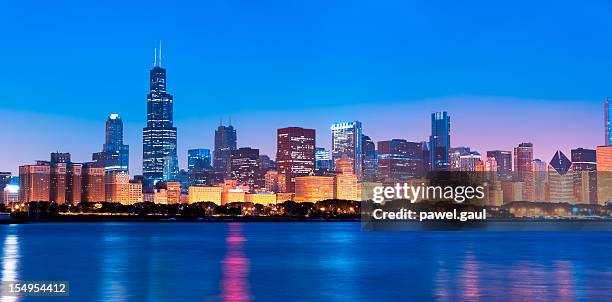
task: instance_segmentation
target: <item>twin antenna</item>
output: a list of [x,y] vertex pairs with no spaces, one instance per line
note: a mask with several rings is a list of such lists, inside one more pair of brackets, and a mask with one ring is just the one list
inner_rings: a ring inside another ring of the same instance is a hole
[[158,59],[157,48],[154,49],[154,67],[162,67],[162,43],[160,39],[159,44],[159,66],[158,63]]

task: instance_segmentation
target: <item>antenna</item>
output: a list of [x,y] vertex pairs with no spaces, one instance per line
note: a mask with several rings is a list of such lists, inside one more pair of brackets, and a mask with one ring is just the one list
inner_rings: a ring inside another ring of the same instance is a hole
[[152,67],[156,67],[157,65],[157,48],[154,48],[154,66]]
[[162,67],[162,42],[160,39],[159,44],[159,67]]
[[229,117],[229,126],[231,126],[231,114]]

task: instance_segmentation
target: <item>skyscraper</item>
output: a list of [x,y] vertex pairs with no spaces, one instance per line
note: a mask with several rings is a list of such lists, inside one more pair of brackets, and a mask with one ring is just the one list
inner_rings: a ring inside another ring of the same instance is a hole
[[459,171],[470,172],[472,172],[477,171],[477,167],[480,165],[484,165],[483,164],[482,158],[479,152],[474,151],[467,154],[461,155],[459,159]]
[[431,169],[434,171],[449,171],[449,150],[451,145],[450,138],[450,117],[447,112],[436,112],[431,114],[431,125],[430,148],[430,159]]
[[70,153],[65,153],[55,152],[50,154],[50,169],[51,173],[50,180],[50,201],[56,202],[58,204],[62,204],[66,203],[67,177],[67,166],[71,161],[71,157]]
[[377,177],[377,171],[378,167],[377,158],[376,146],[370,137],[366,135],[362,135],[362,151],[363,155],[362,168],[362,179],[369,181],[376,181]]
[[610,105],[610,99],[611,98],[607,97],[604,101],[604,119],[605,135],[604,146],[608,146],[612,145],[612,125],[610,121],[610,119],[612,116],[612,108]]
[[129,204],[129,183],[130,179],[129,175],[125,172],[109,172],[105,174],[105,200],[108,202],[118,202],[124,204]]
[[53,160],[53,155],[59,153],[52,153],[51,156],[52,159],[50,169],[51,173],[50,178],[50,200],[58,204],[62,204],[66,203],[66,192],[67,184],[66,180],[67,176],[67,162],[60,162]]
[[321,200],[332,199],[334,198],[334,177],[330,176],[301,176],[295,178],[295,202],[316,202]]
[[361,180],[362,172],[362,124],[358,121],[349,122],[336,123],[331,126],[332,142],[332,158],[334,162],[339,159],[345,156],[353,161],[354,172]]
[[39,161],[34,165],[25,165],[19,167],[19,177],[20,181],[19,194],[19,202],[44,201],[50,201],[50,174],[51,174],[49,162]]
[[454,147],[449,149],[449,170],[454,171],[460,171],[461,169],[461,161],[460,163],[461,156],[468,155],[472,153],[471,149],[472,148],[463,146],[461,147]]
[[104,167],[106,171],[128,172],[129,168],[129,146],[123,144],[123,123],[118,114],[110,114],[106,121],[105,132],[105,142],[102,151],[93,154],[92,158],[98,167]]
[[575,195],[577,201],[593,204],[597,204],[597,177],[596,150],[590,149],[579,148],[571,150],[571,158],[572,166],[571,168],[574,173],[574,186],[576,194]]
[[70,163],[71,161],[71,155],[70,153],[66,153],[54,152],[50,154],[50,162],[53,166],[53,164],[64,163]]
[[188,173],[191,174],[193,173],[194,169],[200,171],[210,169],[211,165],[211,154],[209,149],[189,149],[188,152]]
[[315,154],[316,160],[315,167],[317,174],[323,175],[332,170],[333,170],[333,162],[331,154],[331,152],[321,147],[317,147],[316,150],[316,156]]
[[553,157],[549,164],[549,174],[548,178],[550,190],[550,198],[551,202],[561,202],[570,203],[573,199],[573,192],[574,180],[572,171],[570,170],[571,162],[561,151],[557,151]]
[[66,176],[66,199],[67,203],[74,205],[79,204],[82,200],[82,187],[83,167],[83,163],[70,163],[67,165]]
[[533,159],[532,164],[534,186],[533,201],[550,201],[547,196],[547,192],[546,187],[548,183],[549,165],[548,163],[540,159]]
[[154,66],[150,71],[150,91],[147,97],[147,125],[143,130],[143,173],[144,181],[143,186],[149,189],[157,182],[163,180],[171,180],[175,179],[178,172],[177,143],[177,130],[173,123],[173,96],[167,93],[166,69],[162,68],[162,64],[161,45],[160,44],[159,59],[155,56]]
[[220,125],[215,132],[215,144],[213,158],[213,162],[214,170],[220,173],[227,178],[231,176],[231,152],[237,148],[237,136],[236,131],[231,124],[227,126]]
[[231,170],[232,178],[236,179],[241,184],[247,184],[251,190],[263,186],[263,175],[260,174],[258,162],[259,162],[259,149],[246,148],[240,148],[232,151],[231,156]]
[[608,202],[612,201],[612,145],[608,146],[596,146],[596,159],[597,181],[597,196],[598,204],[604,205]]
[[393,139],[391,140],[378,142],[378,178],[385,182],[392,182],[405,180],[420,177],[424,171],[422,143],[414,142],[410,142],[403,139]]
[[523,194],[522,199],[525,201],[533,201],[533,163],[532,165],[533,157],[533,143],[522,143],[514,148],[514,169],[516,176],[519,181],[523,182]]
[[354,173],[352,160],[345,156],[335,161],[336,167],[336,173],[334,176],[334,198],[344,200],[352,200],[357,201],[361,199],[357,176]]
[[105,201],[105,171],[103,167],[98,167],[92,163],[85,163],[83,166],[82,193],[82,200],[85,202],[101,202]]
[[288,127],[286,128],[281,128],[277,130],[277,155],[276,157],[277,169],[281,177],[280,178],[284,180],[285,184],[279,184],[279,190],[285,192],[295,192],[295,178],[299,176],[305,176],[313,174],[315,167],[315,130],[296,127]]
[[259,168],[261,170],[262,174],[265,174],[265,172],[270,170],[274,170],[276,166],[276,164],[269,156],[264,154],[260,154],[258,162]]
[[4,197],[3,195],[5,187],[10,183],[11,177],[11,172],[0,172],[0,203],[5,203],[6,201],[2,198]]
[[487,151],[487,157],[491,157],[495,158],[497,165],[497,173],[500,177],[505,178],[509,178],[512,174],[512,151],[495,150]]
[[50,165],[50,201],[56,202],[58,204],[62,204],[66,203],[75,205],[82,201],[82,173],[83,163],[72,163],[70,153],[63,153],[55,152],[50,154],[50,162],[46,163]]

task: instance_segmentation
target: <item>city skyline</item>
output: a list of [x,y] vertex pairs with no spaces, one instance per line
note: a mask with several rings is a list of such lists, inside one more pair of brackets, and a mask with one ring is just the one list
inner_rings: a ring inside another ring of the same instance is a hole
[[[179,165],[185,170],[188,148],[213,148],[213,136],[220,117],[232,118],[238,133],[238,147],[253,147],[274,158],[276,128],[295,126],[316,129],[320,147],[331,148],[331,136],[327,129],[332,123],[357,120],[363,123],[363,130],[374,142],[392,139],[428,141],[428,113],[445,110],[453,115],[453,146],[467,145],[482,153],[493,149],[510,150],[520,142],[534,143],[534,157],[546,160],[559,148],[566,154],[574,147],[592,148],[603,143],[601,102],[611,91],[605,71],[612,65],[608,52],[612,27],[604,21],[607,3],[580,5],[581,14],[575,15],[576,6],[566,3],[557,4],[552,15],[548,6],[520,3],[504,8],[485,2],[470,4],[447,3],[441,11],[435,5],[391,2],[380,7],[340,1],[326,6],[279,3],[277,8],[266,9],[242,3],[225,4],[194,4],[206,9],[191,9],[191,5],[146,5],[136,2],[123,6],[130,16],[116,15],[111,4],[80,12],[80,7],[69,1],[47,8],[46,13],[34,12],[15,18],[16,14],[0,14],[13,26],[0,29],[6,45],[0,51],[0,81],[4,84],[0,112],[7,126],[2,137],[17,146],[0,154],[0,170],[17,173],[17,167],[55,151],[71,152],[75,161],[86,162],[103,139],[103,119],[115,112],[125,120],[125,144],[130,146],[130,174],[141,174],[142,135],[145,107],[143,103],[152,52],[159,39],[164,40],[164,65],[169,68],[169,89],[175,97],[175,127],[182,129],[178,136]],[[150,14],[163,11],[168,24],[160,27]],[[27,10],[23,3],[10,3],[7,12]],[[570,16],[578,21],[570,25],[560,21]],[[111,14],[116,22],[108,23]]]
[[[566,131],[556,132],[552,131],[550,136],[540,130],[530,133],[525,129],[527,135],[523,136],[519,133],[509,133],[514,141],[507,140],[497,137],[497,141],[486,142],[485,133],[492,133],[494,129],[483,129],[482,132],[474,131],[481,136],[475,136],[471,133],[458,133],[459,130],[467,129],[472,131],[479,126],[471,124],[464,125],[458,124],[457,118],[453,111],[447,110],[453,117],[453,122],[451,134],[453,141],[452,147],[468,146],[482,154],[492,150],[506,150],[510,151],[518,144],[522,142],[534,142],[534,157],[546,161],[558,150],[568,153],[571,149],[583,147],[593,149],[597,146],[604,145],[601,138],[604,132],[603,121],[603,114],[597,119],[590,119],[586,114],[582,120],[583,125],[565,124]],[[409,136],[399,136],[402,132],[385,122],[385,125],[364,123],[364,129],[374,128],[378,131],[366,132],[376,142],[393,139],[402,139],[415,142],[428,142],[430,127],[427,118],[433,112],[424,112],[421,123],[405,123],[405,128],[420,128],[417,135]],[[273,134],[267,133],[253,139],[252,134],[247,132],[246,139],[241,137],[240,125],[248,129],[250,125],[238,121],[234,118],[233,125],[237,133],[237,147],[249,147],[261,149],[261,153],[269,156],[274,159],[276,152],[276,139],[274,133],[281,126],[268,125]],[[217,125],[209,129],[200,128],[192,124],[204,137],[209,135],[210,139],[201,139],[202,143],[185,142],[181,143],[181,137],[178,138],[179,168],[187,170],[187,149],[204,148],[214,150],[214,132]],[[46,158],[49,152],[70,152],[77,162],[87,162],[91,160],[91,155],[96,149],[91,150],[63,148],[58,144],[55,148],[35,150],[37,154],[42,154],[38,158]],[[134,135],[131,135],[132,140],[125,139],[128,145],[133,145],[130,151],[130,175],[142,175],[141,155],[142,140],[134,140]],[[332,137],[329,127],[337,121],[316,129],[317,145],[331,151]],[[101,125],[88,126],[94,128],[102,128],[98,134],[94,133],[84,139],[90,139],[98,146],[104,139],[104,122],[100,122]],[[0,161],[3,165],[1,170],[16,173],[18,166],[15,162],[9,162],[3,157]],[[19,165],[29,163],[37,158],[21,156],[18,161]],[[568,142],[565,134],[573,134],[577,141],[582,141],[583,144]],[[193,132],[194,128],[181,127],[179,123],[177,127],[183,132]],[[306,122],[301,123],[287,123],[287,125],[298,126],[313,124]],[[582,129],[600,135],[583,135]],[[134,134],[132,129],[124,126],[124,131]],[[599,102],[600,106],[599,114],[603,111],[603,102]],[[76,137],[74,142],[80,145],[81,139]],[[533,137],[540,137],[539,140],[529,138],[529,133]],[[256,122],[250,116],[247,121]],[[596,127],[587,130],[589,124]],[[474,119],[464,115],[463,117],[469,120]],[[22,150],[26,154],[32,150]],[[124,124],[132,124],[124,120]],[[372,120],[366,116],[365,120]],[[542,139],[546,135],[549,139]],[[573,126],[583,126],[574,128]],[[44,138],[44,134],[39,138]],[[378,135],[370,135],[374,133]]]

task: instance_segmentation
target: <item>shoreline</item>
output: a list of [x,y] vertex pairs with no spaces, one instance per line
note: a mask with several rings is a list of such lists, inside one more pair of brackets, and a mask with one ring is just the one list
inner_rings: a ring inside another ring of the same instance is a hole
[[452,220],[436,221],[414,221],[410,220],[384,221],[365,221],[360,217],[302,217],[280,216],[222,216],[200,217],[188,217],[161,215],[108,215],[86,214],[78,214],[74,215],[63,215],[34,218],[20,217],[13,217],[0,220],[0,224],[54,223],[89,222],[198,222],[203,223],[244,222],[356,222],[380,224],[415,225],[469,225],[495,223],[612,223],[612,219],[608,218],[598,218],[594,219],[576,218],[542,219],[543,218],[523,219],[517,219],[491,218],[481,221],[469,221],[461,222]]

